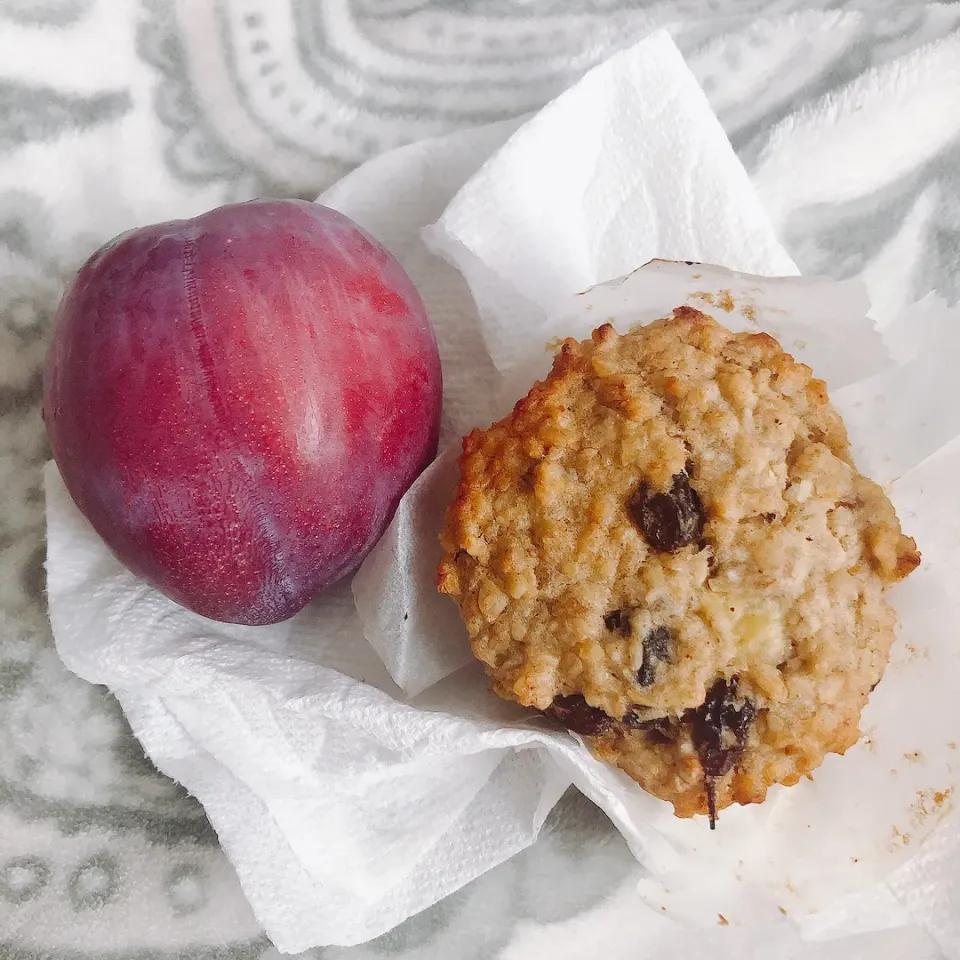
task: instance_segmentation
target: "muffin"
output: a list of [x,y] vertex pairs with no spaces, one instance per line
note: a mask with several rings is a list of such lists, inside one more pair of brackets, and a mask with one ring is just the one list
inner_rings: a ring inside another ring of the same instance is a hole
[[668,317],[620,336],[608,323],[583,342],[563,341],[550,372],[502,421],[464,438],[459,487],[446,515],[438,587],[458,602],[476,657],[484,664],[496,694],[546,714],[581,736],[598,758],[616,765],[650,793],[673,804],[677,816],[709,814],[712,827],[722,807],[762,801],[773,783],[794,784],[832,752],[841,753],[858,741],[860,713],[887,664],[897,620],[884,591],[916,568],[921,558],[881,487],[856,471],[844,424],[829,402],[826,386],[766,333],[733,333],[699,310],[680,306]]

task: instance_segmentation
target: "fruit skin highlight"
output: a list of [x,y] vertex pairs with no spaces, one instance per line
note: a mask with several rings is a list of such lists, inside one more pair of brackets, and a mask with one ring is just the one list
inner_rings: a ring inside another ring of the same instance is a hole
[[404,492],[437,453],[443,381],[434,333],[414,285],[394,258],[350,219],[328,208],[298,200],[267,200],[224,206],[192,219],[154,225],[125,233],[92,255],[68,289],[56,314],[44,375],[43,415],[55,460],[68,490],[82,513],[122,563],[173,600],[210,619],[247,624],[272,624],[292,616],[322,589],[355,569],[386,528]]

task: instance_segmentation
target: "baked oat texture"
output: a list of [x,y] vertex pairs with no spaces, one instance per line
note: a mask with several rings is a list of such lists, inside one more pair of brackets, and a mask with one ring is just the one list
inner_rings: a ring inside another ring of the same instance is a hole
[[897,621],[883,590],[912,572],[921,559],[882,489],[854,469],[843,422],[829,402],[825,385],[766,334],[734,334],[700,311],[680,306],[669,317],[621,336],[605,324],[587,342],[564,341],[550,373],[500,422],[464,438],[459,488],[446,516],[438,587],[458,602],[477,658],[484,663],[498,695],[550,714],[583,737],[598,757],[616,765],[685,818],[736,803],[762,802],[770,785],[796,783],[832,752],[842,753],[859,739],[859,714],[886,667]]

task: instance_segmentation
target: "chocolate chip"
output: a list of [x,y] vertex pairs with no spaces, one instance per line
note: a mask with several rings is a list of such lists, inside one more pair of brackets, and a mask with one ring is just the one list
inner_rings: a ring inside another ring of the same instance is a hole
[[661,552],[673,552],[689,544],[698,542],[702,537],[705,520],[702,503],[698,494],[691,486],[686,473],[679,473],[673,476],[671,490],[665,493],[652,491],[646,483],[642,484],[629,503],[629,509],[634,520],[652,547]]
[[588,704],[582,695],[557,696],[545,712],[560,722],[563,726],[581,735],[594,736],[604,733],[614,725],[615,721],[601,710]]
[[777,519],[777,514],[772,512],[761,514],[763,520],[768,523],[774,523]]
[[711,688],[703,704],[690,712],[691,734],[704,773],[711,829],[715,829],[716,820],[715,781],[731,770],[744,751],[750,726],[755,716],[755,708],[750,701],[738,695],[738,677],[728,679],[719,679]]
[[729,772],[745,747],[749,726],[755,715],[755,710],[751,702],[742,697],[738,697],[738,677],[728,679],[719,679],[712,686],[703,704],[692,712],[692,737],[705,773],[710,776],[719,777]]
[[664,626],[658,626],[651,630],[644,638],[642,664],[637,673],[637,681],[639,685],[644,687],[649,686],[656,681],[657,667],[659,663],[668,661],[672,658],[673,638],[670,630]]
[[629,636],[631,631],[630,614],[630,610],[618,609],[607,614],[604,618],[604,624],[607,630],[625,636]]

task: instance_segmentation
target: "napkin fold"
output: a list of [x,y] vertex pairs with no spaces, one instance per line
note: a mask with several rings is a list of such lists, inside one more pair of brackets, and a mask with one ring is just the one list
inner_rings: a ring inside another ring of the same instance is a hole
[[[248,628],[213,623],[178,607],[132,576],[116,561],[74,507],[53,464],[46,468],[49,608],[57,649],[71,671],[113,690],[151,760],[201,800],[265,931],[281,951],[365,941],[396,925],[533,842],[546,814],[572,781],[602,805],[628,839],[635,854],[654,869],[669,869],[677,850],[646,824],[664,806],[592,759],[575,738],[533,721],[489,695],[481,671],[472,664],[455,612],[434,593],[431,555],[435,532],[411,521],[410,505],[440,496],[443,460],[415,484],[393,526],[353,583],[328,590],[296,618],[274,627]],[[418,285],[438,332],[445,375],[444,437],[451,439],[498,410],[501,372],[512,365],[508,341],[485,335],[467,285],[477,268],[505,270],[509,258],[531,258],[530,278],[514,284],[508,304],[478,304],[518,325],[544,323],[536,298],[547,289],[559,304],[567,293],[656,256],[705,259],[768,274],[794,272],[705,99],[667,35],[660,32],[600,66],[531,121],[501,124],[402,148],[361,167],[320,199],[363,224],[395,253]],[[430,239],[459,237],[455,270],[427,250],[419,231],[441,218]],[[560,246],[591,258],[570,275],[550,270]],[[413,580],[383,559],[402,542]],[[427,650],[410,642],[437,625]]]
[[799,272],[777,239],[749,179],[703,93],[674,44],[663,34],[614,56],[542,110],[457,193],[437,224],[424,231],[429,247],[456,266],[468,280],[483,320],[487,348],[499,372],[506,373],[524,354],[519,339],[561,309],[569,296],[596,283],[623,275],[654,258],[698,261],[763,276],[790,276]]

